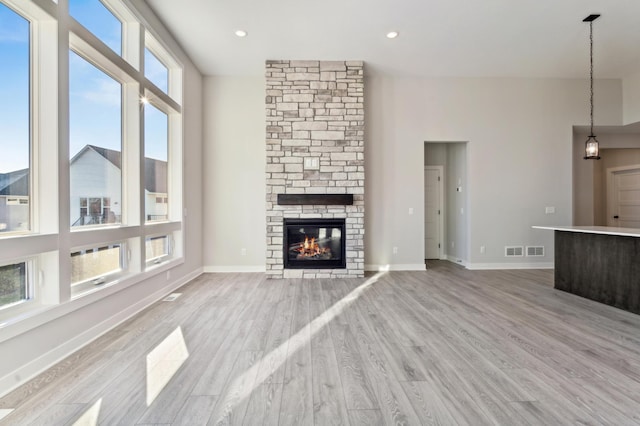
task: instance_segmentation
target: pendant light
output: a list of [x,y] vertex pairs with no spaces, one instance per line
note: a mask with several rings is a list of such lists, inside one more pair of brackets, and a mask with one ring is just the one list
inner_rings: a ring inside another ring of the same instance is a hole
[[588,22],[590,27],[590,101],[590,133],[586,142],[585,143],[585,154],[584,159],[591,159],[598,160],[600,159],[599,152],[599,144],[593,131],[594,92],[593,87],[593,21],[601,16],[598,14],[592,14],[585,18],[582,22]]

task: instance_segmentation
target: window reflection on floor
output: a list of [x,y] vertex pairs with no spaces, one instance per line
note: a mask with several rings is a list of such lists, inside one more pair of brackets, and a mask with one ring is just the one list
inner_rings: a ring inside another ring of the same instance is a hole
[[180,326],[179,326],[150,352],[147,355],[146,360],[147,394],[146,401],[148,407],[155,399],[169,382],[189,356],[189,353]]

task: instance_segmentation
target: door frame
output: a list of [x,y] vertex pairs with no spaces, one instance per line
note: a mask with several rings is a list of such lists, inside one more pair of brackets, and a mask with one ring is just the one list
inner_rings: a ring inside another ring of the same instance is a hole
[[[441,214],[439,216],[439,239],[440,243],[439,252],[439,259],[444,260],[448,259],[445,253],[444,224],[444,219],[446,211],[446,206],[444,202],[444,183],[445,179],[444,172],[444,166],[439,165],[437,166],[424,166],[423,183],[423,194],[426,194],[426,189],[424,185],[424,179],[427,170],[437,170],[440,176],[439,187],[439,202]],[[423,240],[424,254],[426,260],[426,246],[424,242],[426,235],[426,227],[425,230],[425,234],[422,239]],[[426,211],[423,220],[423,225],[426,217]]]
[[640,164],[636,164],[634,165],[630,165],[617,167],[607,168],[606,171],[606,189],[607,193],[606,208],[606,220],[607,226],[612,226],[609,223],[613,216],[614,192],[614,174],[621,172],[635,170],[640,170]]

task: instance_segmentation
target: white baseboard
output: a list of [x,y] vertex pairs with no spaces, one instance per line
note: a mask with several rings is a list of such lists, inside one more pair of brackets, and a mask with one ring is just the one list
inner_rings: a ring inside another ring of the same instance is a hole
[[167,285],[114,315],[62,344],[0,379],[0,398],[7,394],[59,362],[133,316],[203,273],[202,267]]
[[524,269],[554,269],[554,262],[532,262],[530,263],[470,263],[466,265],[467,269],[472,270],[495,270]]
[[423,262],[422,264],[400,264],[378,265],[372,264],[364,266],[365,271],[371,271],[375,272],[386,271],[422,271],[426,270],[426,266]]
[[205,266],[203,269],[204,273],[246,273],[265,272],[266,269],[265,265],[240,265],[224,266],[213,265],[209,266]]

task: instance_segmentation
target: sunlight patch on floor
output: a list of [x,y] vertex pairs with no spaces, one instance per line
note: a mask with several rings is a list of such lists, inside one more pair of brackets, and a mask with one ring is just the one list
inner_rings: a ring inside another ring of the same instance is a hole
[[80,417],[73,423],[73,426],[97,426],[102,402],[102,398],[100,398]]
[[10,414],[10,413],[14,411],[14,409],[0,409],[0,420],[4,418]]
[[146,370],[147,386],[146,401],[148,407],[151,404],[164,388],[186,360],[190,356],[180,326],[179,326],[150,352],[146,356]]
[[[251,393],[283,365],[291,355],[299,350],[306,344],[322,329],[360,297],[365,290],[379,280],[386,272],[379,272],[349,293],[304,327],[262,358],[240,376],[234,379],[229,389],[238,389],[238,394],[234,400],[233,406],[249,397]],[[253,386],[240,386],[252,377],[256,377]],[[226,407],[226,411],[232,411],[234,406]],[[221,418],[215,420],[215,424],[225,419]]]

